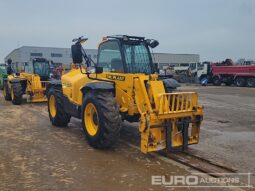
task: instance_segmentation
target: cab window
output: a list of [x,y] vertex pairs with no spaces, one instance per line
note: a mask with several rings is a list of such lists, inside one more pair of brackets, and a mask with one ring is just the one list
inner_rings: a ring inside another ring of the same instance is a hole
[[125,60],[127,71],[129,73],[140,73],[151,74],[152,72],[152,62],[150,58],[150,53],[148,49],[145,45],[144,43],[139,42],[137,43],[126,43],[123,45],[123,49]]
[[110,41],[106,42],[100,46],[99,51],[98,66],[103,67],[103,71],[106,72],[115,72],[122,73],[124,72],[123,63],[122,61],[120,49],[118,43],[115,41]]

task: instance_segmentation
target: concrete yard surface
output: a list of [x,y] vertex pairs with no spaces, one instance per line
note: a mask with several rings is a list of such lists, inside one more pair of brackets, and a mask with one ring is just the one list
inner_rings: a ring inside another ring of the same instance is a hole
[[240,172],[248,172],[255,173],[255,151],[253,146],[255,145],[255,88],[244,88],[221,86],[217,87],[213,86],[203,87],[199,86],[195,87],[185,87],[185,86],[180,89],[187,91],[196,91],[199,96],[199,101],[204,107],[204,119],[202,125],[199,144],[191,147],[201,152],[198,153],[203,156],[235,168]]
[[[118,190],[206,190],[203,188],[167,188],[163,186],[155,185],[151,184],[152,176],[158,175],[167,177],[181,175],[190,175],[194,170],[170,160],[163,160],[155,155],[144,155],[135,147],[131,146],[121,139],[113,148],[106,150],[100,150],[94,149],[88,145],[81,127],[79,120],[72,119],[70,124],[65,128],[59,128],[52,126],[49,120],[46,103],[29,104],[24,102],[22,105],[16,106],[9,102],[5,101],[1,91],[0,94],[0,190]],[[184,86],[180,88],[183,91],[198,91],[200,103],[204,105],[205,112],[200,135],[200,144],[191,146],[200,156],[226,165],[235,168],[240,172],[248,172],[253,173],[252,177],[252,183],[254,186],[255,158],[255,151],[253,147],[255,143],[255,89],[247,88],[225,87],[216,87]],[[240,190],[236,188],[210,188],[210,190]]]

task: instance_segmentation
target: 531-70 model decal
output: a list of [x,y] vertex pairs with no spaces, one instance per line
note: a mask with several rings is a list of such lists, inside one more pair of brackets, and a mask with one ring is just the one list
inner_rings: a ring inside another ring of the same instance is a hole
[[107,78],[112,80],[125,81],[125,76],[111,75],[107,74],[106,77]]

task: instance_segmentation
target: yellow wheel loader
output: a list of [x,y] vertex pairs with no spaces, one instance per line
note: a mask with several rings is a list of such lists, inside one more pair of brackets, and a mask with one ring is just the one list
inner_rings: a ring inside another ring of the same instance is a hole
[[113,145],[117,141],[119,134],[122,120],[126,120],[132,122],[139,122],[139,129],[141,136],[140,146],[143,153],[162,150],[171,151],[177,149],[186,149],[188,145],[197,144],[199,140],[199,132],[200,126],[203,116],[203,111],[202,106],[198,104],[198,95],[194,92],[184,92],[176,91],[176,82],[172,79],[164,79],[156,73],[159,71],[153,63],[152,56],[149,49],[158,46],[158,41],[134,36],[120,35],[104,37],[98,47],[98,60],[96,64],[87,56],[81,44],[88,39],[82,37],[72,40],[76,42],[72,47],[72,54],[73,62],[71,71],[63,75],[60,81],[51,82],[47,87],[48,105],[49,117],[53,125],[58,126],[67,126],[72,116],[81,119],[82,126],[89,144],[96,148],[107,148]]
[[48,84],[49,76],[49,70],[50,68],[49,61],[43,58],[35,58],[30,62],[26,63],[24,67],[25,71],[20,73],[13,73],[11,69],[9,69],[9,74],[7,78],[4,82],[4,94],[5,100],[10,101],[15,105],[20,105],[22,102],[22,98],[25,93],[27,96],[27,102],[40,102],[47,101],[47,98],[45,94],[46,90],[46,85]]

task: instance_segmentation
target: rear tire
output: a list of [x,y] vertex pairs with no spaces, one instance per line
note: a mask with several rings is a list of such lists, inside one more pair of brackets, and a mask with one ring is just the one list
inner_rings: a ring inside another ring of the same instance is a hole
[[121,126],[121,117],[119,113],[119,108],[115,99],[112,93],[110,92],[95,91],[91,91],[86,94],[83,102],[82,109],[82,116],[81,114],[82,122],[82,126],[84,131],[87,138],[88,143],[93,147],[98,148],[108,148],[112,146],[118,139]]
[[212,81],[213,79],[213,84],[216,86],[220,86],[221,85],[221,81],[219,77],[217,76],[213,77]]
[[49,117],[52,124],[52,125],[56,126],[61,127],[67,126],[70,121],[71,116],[65,112],[62,99],[63,100],[61,88],[51,87],[48,94],[48,107]]
[[236,83],[237,87],[244,87],[246,85],[246,81],[245,78],[241,77],[239,77],[236,79]]
[[6,101],[11,101],[11,97],[10,90],[8,86],[7,82],[4,82],[3,87],[3,91],[4,97]]
[[22,87],[20,83],[14,83],[12,84],[11,85],[11,99],[13,104],[16,105],[20,105],[22,103],[22,99],[23,91]]
[[227,86],[231,86],[232,84],[232,82],[225,82],[226,87]]
[[250,87],[255,87],[255,78],[248,78],[247,82],[247,86]]

